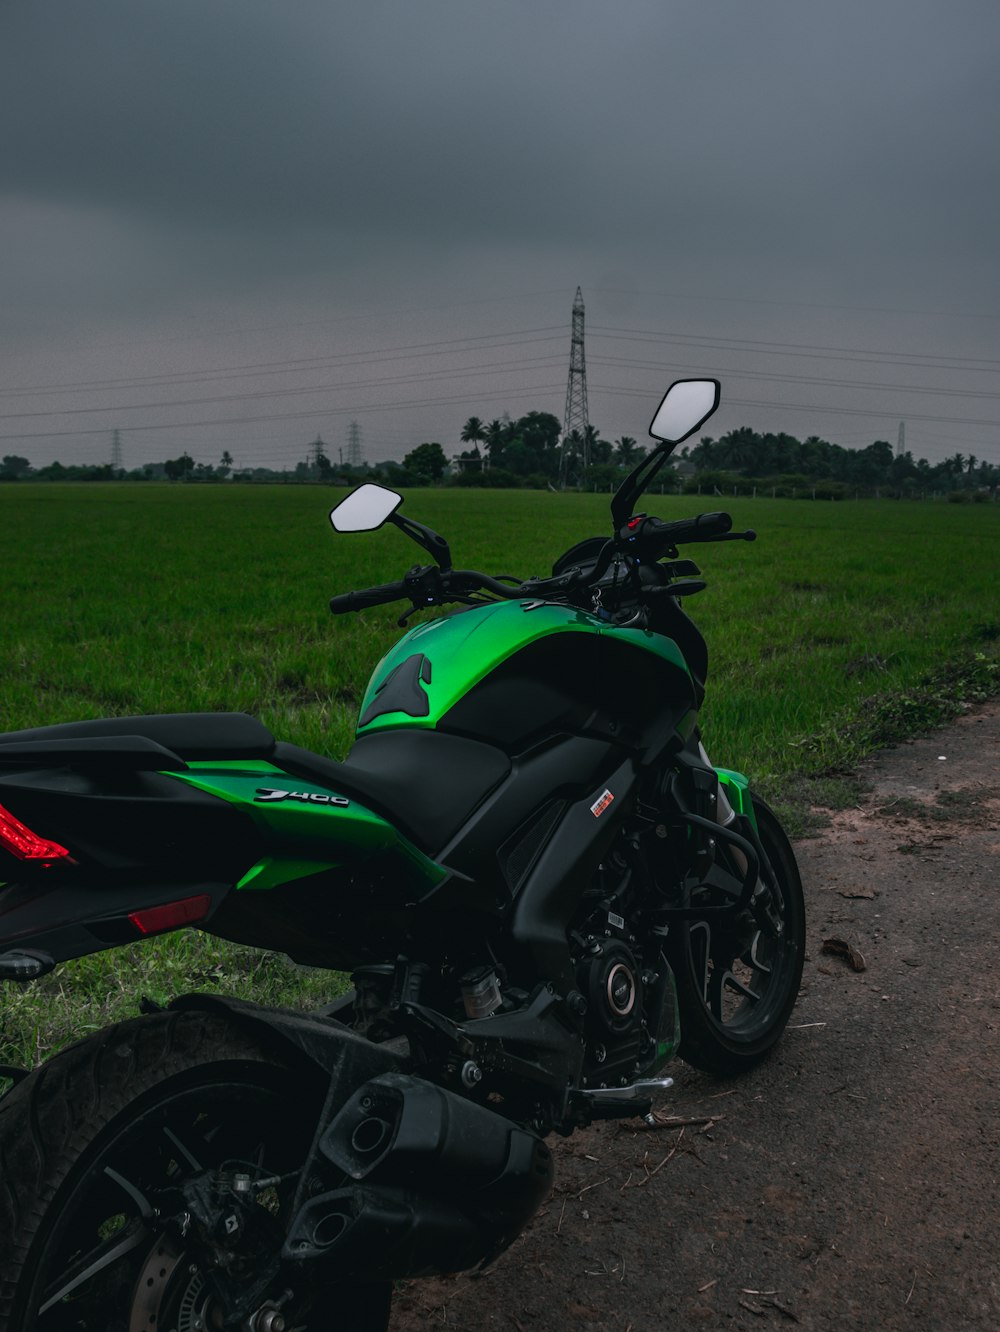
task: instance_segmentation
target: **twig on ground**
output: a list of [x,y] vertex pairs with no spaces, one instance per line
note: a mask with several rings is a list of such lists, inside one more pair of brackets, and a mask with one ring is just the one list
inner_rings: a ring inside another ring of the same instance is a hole
[[609,1182],[610,1177],[605,1177],[607,1178],[586,1186],[574,1195],[577,1199],[581,1198],[583,1194],[605,1183]]
[[650,1124],[643,1121],[638,1131],[656,1131],[664,1129],[682,1128],[688,1126],[713,1125],[725,1117],[724,1115],[698,1116],[685,1117],[664,1115],[660,1112],[653,1111],[652,1116],[656,1123]]
[[741,1298],[738,1300],[738,1304],[752,1313],[758,1316],[764,1316],[765,1310],[761,1307]]
[[662,1168],[676,1153],[680,1145],[684,1135],[684,1129],[682,1128],[676,1143],[671,1150],[653,1170],[649,1175],[649,1179],[656,1175]]

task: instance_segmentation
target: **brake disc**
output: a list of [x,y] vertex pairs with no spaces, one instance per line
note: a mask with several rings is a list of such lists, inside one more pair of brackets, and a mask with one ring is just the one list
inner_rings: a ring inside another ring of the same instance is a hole
[[178,1241],[165,1233],[154,1244],[138,1276],[133,1293],[128,1332],[209,1332],[214,1324],[210,1321],[209,1298],[205,1293],[206,1279],[197,1265],[189,1262],[188,1257]]

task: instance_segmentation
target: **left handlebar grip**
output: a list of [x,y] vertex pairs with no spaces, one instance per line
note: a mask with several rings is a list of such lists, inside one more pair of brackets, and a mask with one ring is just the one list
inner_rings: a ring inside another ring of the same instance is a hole
[[410,595],[404,582],[395,582],[388,584],[350,592],[332,597],[329,604],[332,614],[338,614],[361,610],[401,599]]

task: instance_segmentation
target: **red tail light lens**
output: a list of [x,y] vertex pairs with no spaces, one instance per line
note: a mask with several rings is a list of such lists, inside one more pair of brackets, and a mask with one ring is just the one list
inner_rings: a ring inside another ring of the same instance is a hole
[[72,858],[68,850],[56,842],[40,837],[4,807],[0,804],[0,847],[22,860],[39,862],[43,865],[49,865],[64,859],[72,863]]
[[198,922],[207,916],[211,907],[211,897],[207,894],[200,894],[189,898],[129,913],[129,919],[142,935],[151,935],[175,929]]

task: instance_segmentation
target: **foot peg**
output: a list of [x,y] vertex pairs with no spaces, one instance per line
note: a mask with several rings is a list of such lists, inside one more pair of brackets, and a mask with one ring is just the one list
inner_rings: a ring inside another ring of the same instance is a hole
[[674,1078],[667,1077],[658,1079],[642,1080],[622,1087],[582,1088],[580,1094],[592,1100],[625,1102],[645,1100],[674,1086]]

